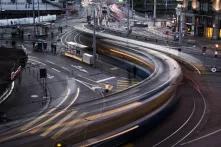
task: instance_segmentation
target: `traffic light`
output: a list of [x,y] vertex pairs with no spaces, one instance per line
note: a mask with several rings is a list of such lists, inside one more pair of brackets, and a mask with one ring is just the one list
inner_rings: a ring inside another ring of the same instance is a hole
[[42,68],[38,71],[40,71],[40,78],[47,78],[47,72],[46,68]]

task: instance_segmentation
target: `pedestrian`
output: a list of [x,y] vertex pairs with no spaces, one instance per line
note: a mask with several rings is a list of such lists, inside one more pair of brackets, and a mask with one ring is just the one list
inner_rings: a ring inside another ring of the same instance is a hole
[[34,40],[32,43],[33,47],[34,50],[35,44]]

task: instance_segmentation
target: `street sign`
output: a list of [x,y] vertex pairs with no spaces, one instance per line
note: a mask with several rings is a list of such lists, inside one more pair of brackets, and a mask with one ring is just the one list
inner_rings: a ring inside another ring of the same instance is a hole
[[212,67],[211,70],[211,72],[215,73],[217,71],[216,67]]
[[40,69],[40,78],[47,78],[47,70],[45,68],[41,68],[43,69]]

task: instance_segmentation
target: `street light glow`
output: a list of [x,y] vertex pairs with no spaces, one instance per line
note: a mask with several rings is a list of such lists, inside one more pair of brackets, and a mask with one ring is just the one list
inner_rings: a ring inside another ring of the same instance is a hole
[[118,0],[118,2],[122,3],[124,1],[122,0]]
[[213,3],[213,5],[212,5],[215,10],[215,11],[219,11],[220,9],[220,4],[221,6],[220,1],[221,0],[214,0]]

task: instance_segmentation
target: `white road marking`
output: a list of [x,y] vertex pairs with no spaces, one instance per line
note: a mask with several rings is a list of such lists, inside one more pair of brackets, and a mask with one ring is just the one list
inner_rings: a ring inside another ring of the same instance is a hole
[[49,128],[43,133],[39,136],[43,136],[43,137],[47,135],[56,129],[56,128],[61,127],[64,122],[72,117],[77,111],[74,111],[72,112],[64,117],[64,119],[63,117],[60,121]]
[[39,96],[35,94],[30,96],[32,97],[30,98],[38,98]]
[[44,126],[48,124],[53,120],[61,115],[65,112],[66,112],[66,111],[70,106],[74,104],[74,103],[77,99],[79,95],[80,91],[80,88],[77,88],[77,90],[76,94],[74,98],[68,106],[67,106],[55,115],[54,116],[50,118],[38,125],[34,127],[34,129],[28,131],[31,133],[36,133],[40,128],[40,127]]
[[47,73],[47,78],[49,79],[53,79],[55,77]]
[[61,71],[57,69],[53,68],[50,68],[60,73]]
[[67,71],[71,71],[66,67],[62,66],[62,70],[63,69]]
[[[42,115],[38,117],[21,128],[22,132],[23,131],[27,129],[33,125],[38,122],[42,119],[47,117],[49,114],[53,112],[62,105],[69,96],[71,92],[71,91],[72,90],[68,89],[66,94],[64,98],[62,100],[57,106],[58,107],[50,109],[47,113],[45,113]],[[26,131],[32,130],[30,129]]]
[[114,67],[110,68],[110,70],[116,70],[120,68],[117,67]]
[[29,58],[30,61],[33,61],[44,66],[46,66],[46,64],[41,62],[34,59],[31,59]]
[[78,118],[81,118],[87,114],[87,113],[84,112],[78,116],[79,117],[74,119],[74,120],[68,122],[67,121],[68,125],[65,125],[59,130],[54,134],[53,135],[51,138],[55,140],[58,138],[67,131],[72,127],[70,126],[75,126],[77,124],[82,120]]
[[87,73],[89,72],[81,67],[83,66],[70,65],[76,69],[79,69],[77,70]]
[[115,77],[111,77],[107,78],[96,81],[98,83],[106,81],[117,78]]
[[51,64],[55,65],[57,64],[49,60],[46,60],[47,62]]

